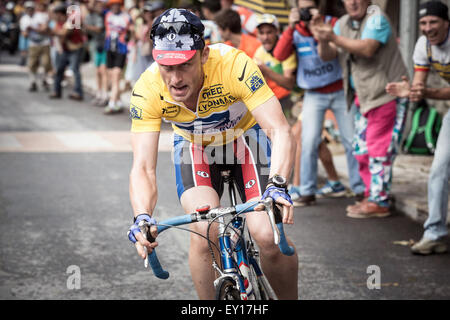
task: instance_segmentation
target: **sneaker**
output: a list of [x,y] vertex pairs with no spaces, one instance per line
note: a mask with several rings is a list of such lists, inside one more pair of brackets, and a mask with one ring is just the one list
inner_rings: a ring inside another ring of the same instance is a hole
[[366,201],[355,205],[347,211],[347,216],[353,218],[357,218],[361,219],[368,218],[381,218],[386,217],[390,215],[389,207],[385,207],[381,206],[374,202]]
[[347,192],[346,189],[342,183],[338,181],[339,182],[332,183],[328,180],[325,185],[320,189],[316,192],[316,196],[319,198],[331,197],[336,198],[345,196]]
[[290,196],[292,201],[294,201],[300,198],[301,196],[300,192],[298,187],[291,185],[288,188],[288,193]]
[[119,107],[112,107],[108,105],[108,106],[105,107],[103,113],[106,115],[110,115],[120,113],[123,111],[123,108]]
[[300,196],[297,200],[293,201],[294,207],[300,207],[305,206],[314,205],[316,201],[316,199],[315,195],[308,195],[306,196]]
[[428,255],[434,253],[444,253],[448,250],[446,244],[440,241],[427,239],[423,237],[422,238],[422,239],[411,247],[411,252],[414,254]]
[[103,99],[100,99],[96,105],[97,106],[101,107],[105,107],[108,106],[109,102],[109,99],[107,98]]

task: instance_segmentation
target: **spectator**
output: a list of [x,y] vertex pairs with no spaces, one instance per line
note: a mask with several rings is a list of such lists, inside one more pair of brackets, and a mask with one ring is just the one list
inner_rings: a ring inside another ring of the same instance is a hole
[[301,186],[294,186],[290,191],[301,195],[293,204],[297,206],[302,206],[315,204],[316,196],[341,196],[346,189],[339,180],[329,180],[321,189],[317,190],[317,163],[325,112],[329,109],[333,111],[339,127],[341,141],[345,149],[348,170],[351,190],[361,199],[365,188],[358,171],[358,164],[353,154],[352,141],[354,132],[353,121],[354,108],[348,110],[343,89],[342,72],[339,62],[336,58],[328,62],[324,61],[319,57],[317,49],[317,42],[310,29],[311,20],[313,16],[322,21],[333,24],[338,20],[330,16],[320,16],[318,9],[318,1],[298,0],[298,7],[291,10],[289,17],[289,26],[283,33],[274,50],[274,56],[281,61],[286,59],[295,49],[298,61],[297,78],[297,85],[305,90],[302,114],[302,147],[300,168],[301,174]]
[[[18,42],[20,30],[18,24],[19,20],[17,15],[15,12],[16,3],[10,1],[6,4],[4,12],[0,14],[0,21],[7,26],[7,49],[11,55],[15,54],[18,48]],[[6,37],[6,33],[1,35]],[[6,49],[5,47],[1,49]],[[3,33],[3,29],[2,32]]]
[[105,0],[94,0],[94,6],[91,12],[86,16],[85,27],[92,40],[90,41],[91,53],[96,70],[97,89],[95,97],[92,103],[97,106],[106,106],[108,102],[108,80],[106,66],[106,52],[104,48],[105,34],[104,18]]
[[277,43],[279,35],[279,24],[277,19],[274,15],[268,14],[258,15],[257,24],[257,39],[261,42],[261,46],[255,51],[254,59],[257,63],[266,80],[267,83],[281,103],[283,109],[290,109],[292,106],[292,102],[290,98],[290,93],[295,84],[295,72],[297,68],[297,60],[294,52],[285,60],[281,62],[274,57],[272,53]]
[[[297,142],[295,157],[295,165],[293,173],[292,183],[289,187],[288,191],[293,201],[298,200],[301,196],[296,186],[300,186],[300,170],[302,146],[301,142],[302,122],[302,114],[300,113],[296,122],[292,127],[292,133]],[[321,141],[319,145],[318,156],[325,170],[328,181],[338,181],[339,179],[337,171],[334,164],[332,155],[327,145],[331,139],[328,138],[329,134],[324,128],[322,135]],[[339,190],[333,189],[329,182],[328,185],[327,183],[328,189],[324,186],[320,192],[316,194],[317,198],[329,196],[336,197],[343,197],[346,193],[344,186]],[[303,104],[300,100],[297,104]],[[326,113],[330,113],[329,109]]]
[[141,24],[136,28],[136,37],[138,52],[136,67],[136,74],[138,78],[153,62],[152,51],[152,45],[150,39],[150,31],[153,21],[154,17],[153,13],[153,6],[151,2],[146,2],[142,9],[143,14],[142,15],[143,20]]
[[108,5],[111,10],[106,13],[105,20],[106,36],[105,45],[105,49],[107,53],[107,62],[108,76],[111,82],[111,90],[109,103],[104,110],[104,114],[113,114],[123,112],[123,107],[120,98],[120,79],[126,62],[127,52],[128,33],[131,25],[131,18],[128,13],[122,10],[122,0],[109,0]]
[[52,68],[50,56],[50,31],[48,25],[49,21],[49,17],[47,12],[45,3],[37,2],[35,5],[35,11],[30,10],[31,8],[31,4],[26,5],[29,9],[28,13],[21,22],[21,26],[23,31],[23,35],[28,38],[28,64],[30,79],[30,84],[29,91],[33,92],[37,91],[38,70],[41,65],[44,69],[44,74],[42,78],[42,86],[45,90],[49,89],[48,83],[46,79],[48,73],[52,72]]
[[207,45],[222,42],[222,41],[218,27],[214,20],[217,13],[220,12],[221,8],[220,2],[216,0],[205,0],[200,3],[201,7],[201,11],[205,19],[201,21],[205,27],[204,36],[206,46]]
[[166,6],[164,2],[162,1],[154,1],[152,2],[151,3],[151,12],[153,16],[153,18],[155,18],[162,14],[166,10]]
[[141,16],[141,12],[140,9],[133,5],[133,4],[130,0],[126,2],[125,8],[127,12],[131,19],[130,27],[127,34],[127,55],[124,69],[125,71],[124,75],[125,85],[123,90],[120,90],[119,97],[123,91],[130,91],[135,83],[139,77],[138,68],[138,64],[139,52],[137,35],[136,33],[140,28],[143,24],[143,20]]
[[[408,97],[414,102],[426,98],[444,100],[450,100],[450,88],[426,88],[426,82],[430,69],[435,69],[443,79],[450,83],[450,73],[446,72],[450,63],[450,36],[448,9],[446,5],[438,1],[431,1],[421,5],[419,11],[419,26],[423,34],[417,41],[413,55],[415,70],[412,87],[405,78],[402,82],[390,83],[386,87],[387,92],[395,96]],[[424,225],[425,231],[421,240],[410,248],[413,253],[421,254],[442,253],[447,251],[447,246],[441,239],[448,234],[446,223],[448,210],[450,164],[450,113],[448,109],[442,123],[430,172],[428,183],[428,199],[429,215]]]
[[344,85],[347,100],[349,107],[353,101],[357,108],[355,119],[355,140],[354,145],[356,157],[359,163],[359,169],[366,186],[365,194],[367,198],[363,201],[347,208],[347,217],[358,218],[385,217],[390,215],[389,200],[393,164],[404,123],[406,104],[404,100],[397,100],[385,92],[386,82],[395,82],[400,80],[407,72],[400,53],[394,32],[385,14],[380,10],[368,10],[371,0],[344,0],[344,4],[347,14],[340,18],[334,27],[317,19],[313,19],[313,29],[319,41],[319,53],[322,59],[326,61],[339,57],[340,63],[343,68]]
[[231,9],[235,11],[239,14],[241,20],[242,32],[244,34],[248,34],[256,37],[256,32],[257,18],[256,14],[251,10],[245,7],[239,6],[234,4],[234,0],[220,0],[220,3],[223,10]]
[[25,10],[24,14],[20,17],[19,24],[20,28],[19,43],[19,50],[21,59],[19,64],[23,66],[26,64],[28,52],[29,45],[28,34],[26,30],[28,26],[30,20],[34,13],[35,6],[33,1],[26,1],[24,4]]
[[222,40],[225,41],[225,44],[232,46],[241,50],[245,52],[249,57],[253,58],[256,50],[261,44],[255,37],[245,34],[241,33],[241,21],[239,15],[236,11],[229,9],[225,9],[218,13],[215,18],[215,22],[217,23]]
[[83,49],[84,40],[83,33],[81,29],[81,25],[77,25],[81,22],[80,12],[76,10],[72,11],[71,15],[67,15],[67,9],[65,5],[61,3],[54,7],[55,23],[51,33],[55,35],[57,42],[55,45],[57,49],[56,60],[56,72],[54,78],[54,86],[53,93],[48,97],[52,99],[60,99],[62,96],[62,82],[64,78],[65,70],[68,64],[73,73],[75,82],[74,91],[69,94],[69,98],[74,100],[81,101],[83,100],[83,92],[80,65]]
[[146,3],[143,9],[143,16],[144,22],[139,31],[138,37],[140,52],[140,64],[139,62],[140,69],[139,76],[143,72],[153,63],[152,50],[153,49],[152,44],[150,40],[150,32],[154,17],[153,12],[153,5]]

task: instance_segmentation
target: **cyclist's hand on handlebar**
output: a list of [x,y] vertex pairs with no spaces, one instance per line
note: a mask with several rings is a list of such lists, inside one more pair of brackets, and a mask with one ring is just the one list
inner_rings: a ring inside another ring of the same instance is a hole
[[273,185],[269,185],[262,196],[262,200],[270,196],[274,201],[274,202],[282,206],[283,220],[283,224],[294,224],[293,211],[293,203],[290,196],[285,188],[280,188]]
[[[130,241],[134,243],[138,253],[141,258],[146,259],[149,252],[150,254],[158,244],[155,240],[157,233],[156,220],[152,218],[147,214],[140,214],[135,218],[135,222],[130,228],[127,234]],[[150,233],[148,231],[150,227]]]

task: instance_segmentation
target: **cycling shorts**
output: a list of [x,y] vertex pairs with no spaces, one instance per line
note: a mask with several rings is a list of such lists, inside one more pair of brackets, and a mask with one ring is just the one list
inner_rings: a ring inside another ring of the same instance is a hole
[[179,199],[185,190],[199,186],[208,186],[214,189],[221,198],[224,187],[224,182],[221,173],[224,170],[230,170],[240,197],[243,202],[262,195],[267,184],[270,170],[271,142],[261,128],[257,124],[233,141],[227,144],[219,146],[204,146],[190,142],[178,134],[174,134],[174,159],[177,189]]

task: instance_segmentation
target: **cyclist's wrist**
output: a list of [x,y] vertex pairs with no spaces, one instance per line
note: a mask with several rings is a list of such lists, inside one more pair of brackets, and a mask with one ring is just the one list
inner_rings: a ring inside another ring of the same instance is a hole
[[266,187],[266,191],[269,187],[273,186],[277,188],[283,189],[287,190],[287,181],[285,177],[278,174],[275,174],[269,178]]
[[152,215],[148,213],[143,213],[136,215],[133,219],[133,223],[134,223],[139,219],[145,219],[147,217],[151,219],[152,217]]

